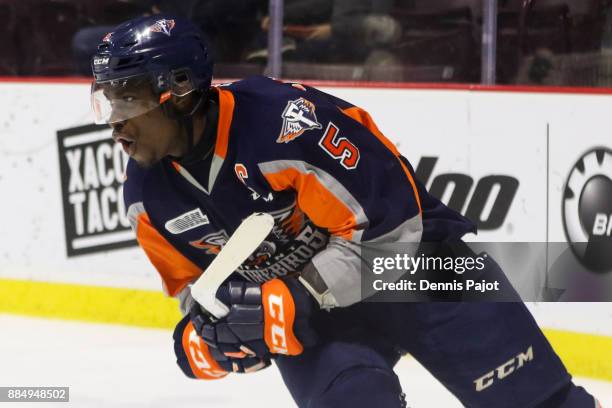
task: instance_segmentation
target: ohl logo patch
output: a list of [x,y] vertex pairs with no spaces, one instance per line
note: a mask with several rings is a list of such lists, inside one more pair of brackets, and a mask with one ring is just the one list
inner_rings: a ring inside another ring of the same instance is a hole
[[175,20],[171,20],[161,19],[163,20],[158,20],[156,23],[149,27],[148,28],[149,31],[152,32],[162,33],[170,37],[172,29],[175,27]]
[[276,142],[279,143],[287,143],[294,140],[308,130],[317,129],[321,129],[322,127],[320,123],[318,123],[315,111],[315,105],[311,102],[303,98],[298,99],[293,101],[289,101],[281,116],[283,119],[283,125],[279,136]]

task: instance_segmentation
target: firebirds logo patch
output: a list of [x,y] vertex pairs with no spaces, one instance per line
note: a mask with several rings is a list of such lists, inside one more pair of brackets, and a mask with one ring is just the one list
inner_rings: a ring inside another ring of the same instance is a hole
[[148,26],[148,31],[153,32],[162,33],[170,37],[172,29],[175,27],[175,20],[171,19],[173,20],[161,19],[163,20],[158,20],[156,23],[149,27]]
[[293,101],[289,101],[281,116],[283,119],[282,129],[276,143],[287,143],[292,141],[308,130],[323,128],[317,120],[315,112],[315,105],[311,102],[303,98],[298,99]]

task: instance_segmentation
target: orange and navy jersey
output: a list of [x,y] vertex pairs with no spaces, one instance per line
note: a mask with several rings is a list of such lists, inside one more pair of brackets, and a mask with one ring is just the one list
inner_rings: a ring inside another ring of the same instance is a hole
[[415,178],[412,167],[389,140],[380,132],[367,112],[342,100],[313,88],[298,84],[284,83],[265,77],[255,77],[214,88],[219,106],[218,126],[212,159],[182,166],[168,158],[145,170],[130,160],[124,191],[126,206],[139,242],[161,275],[167,293],[174,296],[203,272],[243,219],[254,212],[268,212],[276,219],[275,228],[259,248],[236,272],[244,279],[259,282],[301,271],[306,265],[314,266],[340,305],[348,305],[360,301],[361,246],[368,243],[420,242],[458,239],[475,228],[472,223],[428,194]]

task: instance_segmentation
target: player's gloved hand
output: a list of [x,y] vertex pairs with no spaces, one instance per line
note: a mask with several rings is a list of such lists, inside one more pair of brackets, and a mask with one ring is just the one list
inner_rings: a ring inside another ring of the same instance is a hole
[[284,279],[274,279],[262,285],[248,282],[232,281],[220,288],[216,296],[227,305],[230,310],[227,316],[213,323],[203,312],[197,304],[193,307],[190,315],[195,328],[209,346],[212,355],[222,365],[225,358],[233,360],[255,358],[267,359],[273,354],[297,355],[303,352],[303,347],[316,344],[317,337],[309,322],[311,314],[317,306],[314,300],[299,281],[293,277]]
[[189,316],[185,316],[178,324],[175,329],[173,336],[175,353],[177,357],[177,363],[185,375],[191,378],[195,378],[209,380],[219,379],[224,377],[230,372],[252,372],[267,367],[270,363],[269,359],[252,358],[235,361],[228,359],[223,362],[218,362],[213,356],[209,347],[197,333]]
[[223,369],[211,356],[207,346],[196,332],[188,316],[185,316],[177,325],[173,334],[174,344],[174,348],[177,359],[177,363],[185,375],[191,378],[210,379],[208,380],[224,378],[229,372]]

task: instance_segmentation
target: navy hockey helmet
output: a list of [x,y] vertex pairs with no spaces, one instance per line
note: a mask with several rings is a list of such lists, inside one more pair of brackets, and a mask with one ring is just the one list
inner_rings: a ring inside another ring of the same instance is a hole
[[[160,106],[173,96],[184,96],[195,91],[205,92],[211,86],[213,61],[201,30],[187,19],[170,15],[158,14],[150,16],[139,17],[122,24],[104,37],[91,61],[92,70],[95,79],[91,91],[92,107],[96,117],[96,123],[114,123],[141,115]],[[132,92],[144,87],[148,90],[148,95]]]

